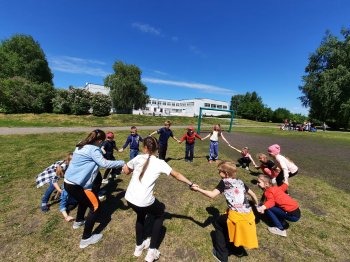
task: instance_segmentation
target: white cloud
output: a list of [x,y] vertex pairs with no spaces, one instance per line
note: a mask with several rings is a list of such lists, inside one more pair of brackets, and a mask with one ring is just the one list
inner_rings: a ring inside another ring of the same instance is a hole
[[100,76],[104,77],[110,73],[99,67],[106,64],[106,63],[96,60],[80,58],[76,57],[64,56],[49,56],[48,59],[50,66],[53,70],[63,72],[75,74],[84,74],[96,76]]
[[161,36],[161,30],[156,28],[152,26],[147,24],[143,24],[135,22],[133,24],[132,22],[132,27],[133,27],[139,30],[144,33],[153,34],[151,35]]
[[198,83],[187,82],[175,81],[167,80],[152,78],[142,78],[142,82],[143,81],[147,83],[160,84],[174,86],[196,89],[202,91],[206,93],[211,93],[229,95],[234,95],[233,91],[229,89],[216,86]]
[[165,76],[169,74],[158,70],[153,70],[154,73]]

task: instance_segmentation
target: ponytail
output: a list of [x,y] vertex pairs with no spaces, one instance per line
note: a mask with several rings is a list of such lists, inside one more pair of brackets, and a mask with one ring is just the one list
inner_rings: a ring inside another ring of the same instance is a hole
[[97,130],[92,131],[85,139],[79,142],[76,146],[79,150],[80,149],[84,146],[88,144],[94,144],[95,141],[100,140],[104,141],[106,139],[106,135],[105,132],[99,129],[95,129]]
[[146,137],[143,142],[143,146],[146,147],[149,154],[149,155],[144,165],[143,164],[143,168],[139,177],[139,181],[141,181],[144,174],[148,167],[150,161],[151,155],[157,152],[158,148],[158,143],[155,137],[149,136],[150,137]]

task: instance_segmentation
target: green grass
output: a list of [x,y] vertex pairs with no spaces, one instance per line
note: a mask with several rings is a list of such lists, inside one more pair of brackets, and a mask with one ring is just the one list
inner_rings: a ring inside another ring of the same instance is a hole
[[[84,250],[80,250],[78,246],[82,231],[72,229],[72,224],[64,221],[56,203],[47,214],[41,213],[39,207],[44,188],[35,189],[35,177],[42,170],[74,149],[74,145],[87,134],[83,133],[66,134],[36,135],[0,136],[0,160],[0,229],[2,233],[0,240],[0,261],[142,261],[143,255],[139,260],[132,256],[135,243],[134,223],[136,218],[134,212],[126,207],[126,202],[122,195],[131,178],[123,175],[108,187],[110,194],[102,206],[104,217],[110,220],[103,231],[104,237],[101,242]],[[350,195],[330,185],[324,180],[305,175],[299,175],[291,180],[290,194],[300,202],[302,217],[300,222],[292,223],[286,239],[268,233],[266,225],[260,221],[257,225],[259,249],[248,251],[249,256],[243,259],[247,261],[346,261],[350,252],[348,243],[350,231]],[[168,214],[164,223],[166,233],[160,248],[162,255],[160,261],[213,261],[211,254],[212,244],[210,235],[213,230],[210,220],[213,212],[225,212],[226,204],[223,196],[211,200],[198,193],[190,191],[188,187],[169,177],[160,176],[155,189],[155,196],[166,205]],[[206,160],[208,141],[197,142],[195,149],[195,160],[193,164],[183,162],[184,145],[170,141],[167,156],[174,158],[168,163],[173,167],[204,188],[212,189],[220,182],[215,165],[209,165]],[[240,168],[238,174],[259,197],[262,192],[250,182],[255,177]],[[220,143],[220,156],[224,159],[236,159],[239,155]],[[320,163],[307,163],[307,156],[299,152],[298,166],[311,165],[317,169]],[[310,139],[309,135],[299,136],[296,131],[282,139]],[[116,136],[116,145],[121,145],[128,134],[126,130]],[[334,141],[327,137],[319,137],[325,149]],[[128,160],[128,150],[115,156],[119,159]],[[174,130],[178,136],[182,131]],[[261,139],[269,135],[262,133]],[[230,261],[238,260],[231,256]]]

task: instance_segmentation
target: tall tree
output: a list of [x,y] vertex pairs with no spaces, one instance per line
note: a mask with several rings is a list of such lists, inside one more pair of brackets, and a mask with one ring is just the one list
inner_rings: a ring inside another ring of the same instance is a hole
[[309,63],[305,69],[306,74],[303,78],[303,85],[298,88],[305,94],[299,98],[305,107],[310,107],[310,117],[322,121],[326,121],[330,126],[349,128],[350,126],[350,37],[350,29],[341,29],[342,40],[328,32],[321,43],[319,48],[309,56]]
[[109,75],[104,79],[104,84],[110,88],[110,95],[112,100],[113,106],[117,112],[122,113],[131,113],[132,109],[144,108],[146,104],[150,97],[146,94],[147,88],[141,81],[141,75],[142,71],[135,65],[129,65],[124,63],[120,61],[116,61],[113,66],[114,74]]
[[15,77],[21,77],[36,83],[48,83],[52,85],[53,74],[52,74],[47,61],[45,55],[38,42],[35,41],[31,36],[19,34],[1,42],[0,47],[0,78],[5,79]]

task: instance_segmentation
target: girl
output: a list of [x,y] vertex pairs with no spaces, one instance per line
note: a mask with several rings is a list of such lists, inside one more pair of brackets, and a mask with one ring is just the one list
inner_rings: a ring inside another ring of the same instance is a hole
[[257,248],[258,244],[256,232],[255,217],[245,194],[249,194],[256,204],[258,203],[255,193],[247,187],[242,180],[236,178],[236,166],[232,163],[224,161],[219,164],[218,167],[219,175],[222,179],[214,190],[211,191],[202,189],[197,185],[193,185],[192,189],[201,193],[210,198],[214,198],[223,192],[228,205],[228,208],[226,214],[219,216],[217,220],[214,223],[216,240],[214,244],[213,255],[220,261],[228,262],[228,251],[226,243],[227,238],[234,244],[235,254],[238,256],[243,256],[245,252],[243,246],[250,248]]
[[214,159],[216,162],[218,159],[218,151],[219,137],[223,137],[221,138],[229,145],[228,141],[227,141],[222,132],[220,124],[218,124],[213,127],[213,131],[201,140],[207,139],[206,138],[210,137],[210,144],[209,159],[209,163],[212,163]]
[[[102,130],[96,129],[88,135],[85,139],[78,143],[73,155],[69,168],[67,169],[64,181],[64,188],[78,203],[78,207],[76,220],[73,224],[73,228],[75,229],[85,225],[81,241],[80,242],[80,248],[85,248],[91,244],[95,244],[102,238],[102,234],[96,234],[92,235],[92,231],[99,209],[100,203],[95,190],[92,190],[95,179],[99,171],[99,167],[106,168],[116,168],[124,166],[124,161],[113,161],[107,160],[103,157],[102,152],[99,146],[105,140],[106,135]],[[84,222],[84,216],[87,208],[91,209]]]
[[277,185],[279,186],[283,184],[283,181],[288,184],[288,178],[297,175],[298,171],[298,167],[290,160],[284,156],[280,154],[281,150],[279,144],[275,144],[268,147],[268,151],[269,155],[275,159],[276,161],[277,166],[279,167],[281,171],[280,172],[276,178]]
[[237,160],[239,164],[236,165],[237,167],[240,166],[245,169],[249,171],[249,164],[252,162],[255,167],[256,165],[256,164],[254,160],[251,156],[249,152],[249,148],[247,147],[242,148],[242,150],[240,150],[230,145],[229,146],[241,154],[241,158],[240,158]]
[[36,180],[37,188],[38,188],[48,183],[49,185],[48,189],[47,189],[42,198],[41,209],[41,211],[46,212],[49,210],[48,202],[52,193],[55,189],[60,193],[62,193],[62,191],[58,184],[58,180],[64,176],[64,172],[65,172],[72,158],[72,153],[70,153],[66,156],[65,160],[59,161],[58,161],[47,168],[41,173],[37,176]]
[[280,186],[273,186],[269,176],[263,175],[258,175],[258,186],[264,190],[264,195],[266,199],[263,205],[258,207],[257,209],[259,213],[265,213],[271,220],[274,226],[272,227],[268,227],[268,229],[271,233],[286,237],[287,235],[286,230],[289,224],[284,220],[295,222],[300,219],[301,215],[298,203],[288,195],[284,192],[288,189],[288,185],[289,184],[285,183]]
[[193,162],[194,154],[194,150],[195,138],[202,140],[202,138],[195,132],[193,127],[188,127],[187,132],[181,139],[179,143],[181,143],[185,140],[186,140],[185,157],[185,161],[188,162]]
[[276,184],[276,178],[278,175],[280,171],[280,170],[271,159],[270,161],[265,154],[261,153],[260,153],[256,155],[261,164],[259,165],[261,166],[254,166],[258,169],[261,169],[263,173],[264,174],[270,177],[271,180],[273,184]]
[[[156,245],[159,242],[164,216],[165,205],[156,199],[153,194],[153,191],[156,181],[161,174],[171,175],[178,180],[185,183],[190,186],[194,185],[186,177],[174,170],[163,160],[157,158],[156,156],[158,149],[158,141],[153,137],[150,136],[145,138],[143,144],[143,155],[139,155],[127,163],[123,168],[123,172],[126,174],[133,172],[133,174],[126,192],[125,197],[130,207],[134,210],[137,215],[136,226],[136,247],[133,255],[137,257],[141,256],[143,250],[149,248],[145,259],[147,262],[151,262],[158,259],[160,255]],[[151,239],[145,239],[145,230],[144,225],[146,215],[152,214],[155,218],[152,232]]]
[[[113,153],[114,150],[118,151],[118,149],[114,140],[114,136],[113,132],[107,132],[106,136],[107,138],[101,145],[101,149],[103,153],[104,158],[108,160],[115,160]],[[102,182],[103,184],[107,184],[108,182],[108,176],[111,171],[112,171],[112,175],[115,174],[115,170],[109,168],[105,170],[105,171]]]

